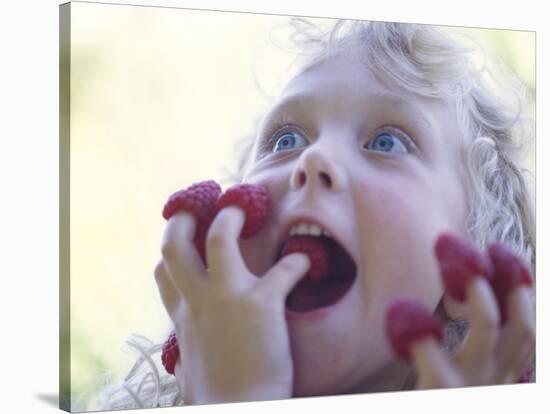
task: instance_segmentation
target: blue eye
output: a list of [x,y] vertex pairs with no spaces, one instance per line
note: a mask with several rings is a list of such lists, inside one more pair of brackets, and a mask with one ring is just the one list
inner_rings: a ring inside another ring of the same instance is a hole
[[296,132],[286,132],[277,139],[273,148],[272,152],[277,152],[287,150],[294,149],[298,147],[302,147],[308,145],[308,141],[300,134]]
[[365,147],[369,150],[381,152],[396,153],[407,153],[409,152],[406,146],[401,139],[391,134],[385,132],[380,134],[379,134],[373,139],[367,143]]

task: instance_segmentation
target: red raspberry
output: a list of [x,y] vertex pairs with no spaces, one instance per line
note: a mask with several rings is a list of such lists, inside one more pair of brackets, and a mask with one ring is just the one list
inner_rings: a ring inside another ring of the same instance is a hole
[[176,334],[173,330],[165,342],[162,349],[162,355],[161,357],[162,363],[168,373],[174,375],[176,362],[179,356],[179,349]]
[[441,234],[437,240],[435,247],[435,251],[440,267],[442,278],[446,289],[451,297],[461,302],[465,301],[466,293],[466,287],[471,280],[476,277],[490,277],[492,272],[490,261],[486,255],[481,252],[470,242],[466,240],[450,234]]
[[310,262],[310,268],[304,277],[312,281],[318,281],[327,276],[329,268],[329,257],[328,248],[325,240],[319,237],[304,235],[291,237],[285,244],[282,250],[282,256],[284,256],[298,252],[307,254]]
[[206,225],[211,223],[216,211],[216,203],[221,192],[220,186],[213,180],[193,183],[190,187],[176,192],[170,196],[163,209],[162,215],[167,220],[178,211],[183,210],[192,213],[196,218],[198,223],[197,228],[203,231],[209,227]]
[[197,227],[195,232],[194,243],[204,263],[206,263],[205,248],[205,239],[208,229],[216,214],[216,203],[221,193],[221,188],[214,180],[195,183],[186,189],[181,190],[171,195],[164,207],[162,214],[167,221],[178,211],[183,210],[192,213],[195,217],[197,221]]
[[217,207],[217,211],[230,205],[236,205],[243,209],[246,215],[246,220],[242,231],[240,237],[246,239],[253,237],[258,233],[265,223],[267,219],[269,204],[269,198],[267,188],[259,185],[245,184],[240,184],[229,188],[218,200]]
[[500,242],[494,242],[488,249],[489,254],[494,268],[494,273],[491,282],[492,287],[497,299],[501,314],[501,320],[503,324],[507,319],[507,315],[506,302],[508,294],[517,286],[521,285],[532,286],[532,280],[531,273],[528,266],[510,249],[504,244]]
[[443,337],[441,324],[432,314],[428,309],[416,301],[402,298],[393,302],[388,309],[386,315],[386,333],[391,343],[394,353],[401,358],[407,360],[411,360],[410,348],[413,343],[426,337],[433,336],[441,343]]

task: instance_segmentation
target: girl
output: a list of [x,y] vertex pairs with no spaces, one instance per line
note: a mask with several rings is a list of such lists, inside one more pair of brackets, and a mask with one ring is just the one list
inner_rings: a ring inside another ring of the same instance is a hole
[[[182,211],[168,220],[160,261],[155,271],[160,295],[174,325],[181,348],[175,376],[162,375],[163,368],[150,357],[162,347],[134,337],[131,343],[143,354],[122,385],[105,388],[103,409],[240,401],[514,382],[528,368],[534,353],[533,293],[526,285],[515,288],[507,304],[508,322],[502,326],[495,296],[485,279],[477,278],[468,285],[466,303],[455,302],[444,290],[433,246],[441,232],[455,233],[484,249],[493,241],[503,242],[534,269],[534,221],[530,196],[518,162],[524,133],[522,106],[501,96],[504,83],[495,88],[486,68],[476,69],[468,49],[434,26],[341,20],[325,33],[306,21],[293,18],[296,36],[308,54],[300,72],[289,82],[262,121],[243,170],[242,181],[267,187],[271,198],[269,217],[259,234],[250,240],[238,240],[245,216],[238,207],[225,207],[212,222],[206,241],[208,271],[198,259],[191,241],[196,224],[193,216]],[[398,296],[408,296],[423,304],[445,321],[444,350],[426,342],[410,365],[395,358],[384,330],[385,313],[390,303]],[[323,231],[336,241],[346,266],[338,280],[338,295],[327,286],[324,294],[295,287],[310,265],[304,254],[296,253],[278,260],[277,252],[291,232]],[[145,360],[151,369],[140,379],[135,376]]]

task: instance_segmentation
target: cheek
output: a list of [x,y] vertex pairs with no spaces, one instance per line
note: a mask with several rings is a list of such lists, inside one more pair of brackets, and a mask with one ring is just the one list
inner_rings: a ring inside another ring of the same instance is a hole
[[353,200],[357,209],[362,232],[371,233],[368,228],[373,228],[397,240],[401,238],[411,243],[424,235],[431,235],[442,230],[457,231],[462,227],[464,211],[460,190],[438,175],[431,175],[415,172],[410,174],[400,173],[391,174],[373,171],[366,176],[356,180],[356,184],[353,190]]
[[433,248],[437,235],[451,226],[443,213],[442,203],[429,189],[403,178],[396,177],[390,181],[385,181],[373,175],[367,182],[363,182],[357,188],[355,199],[357,209],[362,212],[358,216],[358,224],[360,243],[364,250],[364,269],[365,277],[364,286],[366,294],[372,301],[387,301],[399,295],[411,296],[423,301],[427,305],[435,307],[442,293],[442,286],[439,276],[439,271]]
[[440,201],[426,186],[422,186],[413,181],[399,176],[395,177],[380,177],[373,175],[358,184],[354,194],[354,202],[359,212],[358,216],[362,233],[372,235],[374,229],[377,237],[384,235],[396,239],[403,236],[409,243],[441,221],[443,208]]
[[249,184],[264,185],[268,190],[269,196],[272,205],[277,205],[279,200],[288,192],[290,180],[290,176],[292,171],[290,165],[280,165],[278,166],[272,166],[268,168],[261,168],[253,169],[244,177],[244,181]]

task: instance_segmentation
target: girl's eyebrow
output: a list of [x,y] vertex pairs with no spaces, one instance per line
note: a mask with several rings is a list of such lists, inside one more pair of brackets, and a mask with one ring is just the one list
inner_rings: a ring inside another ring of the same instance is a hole
[[286,114],[292,113],[294,118],[304,118],[306,110],[311,110],[311,106],[316,102],[315,96],[308,94],[293,94],[295,95],[288,96],[279,102],[275,104],[267,114],[263,120],[261,130],[269,129],[272,124]]
[[[358,105],[364,108],[366,115],[370,112],[383,113],[385,119],[389,116],[394,116],[398,119],[406,119],[432,131],[436,130],[434,119],[423,103],[415,96],[408,97],[391,92],[377,93],[369,93],[368,96],[357,100]],[[320,90],[316,93],[295,93],[285,97],[273,107],[264,119],[264,125],[269,126],[283,115],[292,113],[293,118],[300,118],[305,117],[307,111],[315,110],[315,106],[331,97],[323,96],[323,91]],[[394,109],[388,115],[388,108]]]
[[298,108],[311,105],[315,103],[317,99],[314,95],[308,94],[304,94],[303,93],[291,95],[286,97],[275,105],[270,111],[268,116],[272,114],[276,114],[279,112],[283,112],[289,110],[294,107]]

